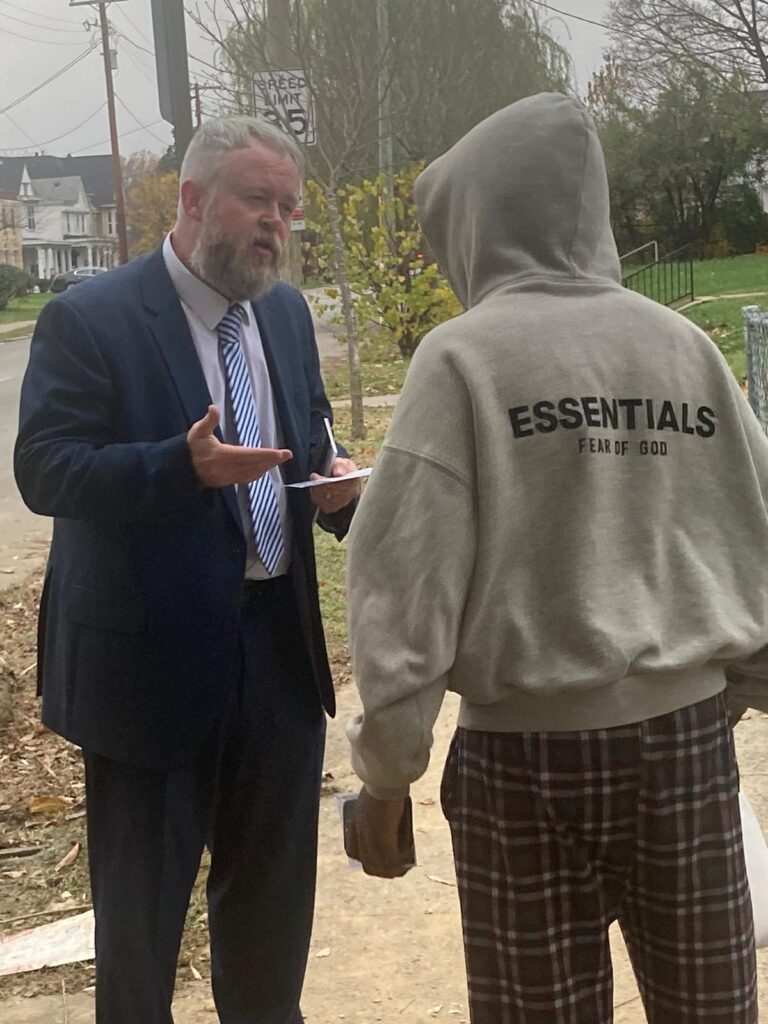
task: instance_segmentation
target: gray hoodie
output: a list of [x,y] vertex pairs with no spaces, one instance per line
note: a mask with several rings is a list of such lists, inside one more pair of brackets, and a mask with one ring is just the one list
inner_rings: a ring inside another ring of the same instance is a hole
[[364,710],[349,726],[354,768],[375,796],[400,797],[427,766],[435,720],[447,688],[462,694],[460,724],[472,730],[551,731],[613,727],[661,715],[723,691],[725,666],[753,655],[768,641],[768,442],[721,354],[706,336],[680,315],[622,288],[610,221],[606,171],[594,124],[579,103],[560,95],[540,95],[514,104],[483,122],[426,170],[416,185],[423,231],[468,312],[430,333],[416,354],[385,443],[349,535],[348,598],[351,651]]

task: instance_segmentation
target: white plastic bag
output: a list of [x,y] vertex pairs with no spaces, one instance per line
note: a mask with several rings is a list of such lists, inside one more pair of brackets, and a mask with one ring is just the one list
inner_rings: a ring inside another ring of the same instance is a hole
[[752,900],[756,948],[768,948],[768,847],[759,824],[747,797],[740,791],[739,798],[745,859]]

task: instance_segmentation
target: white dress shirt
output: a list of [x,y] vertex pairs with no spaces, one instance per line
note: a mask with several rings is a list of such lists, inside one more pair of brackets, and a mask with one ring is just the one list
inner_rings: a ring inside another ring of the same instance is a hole
[[[220,410],[222,434],[228,442],[236,439],[231,406],[227,395],[225,370],[217,332],[217,326],[232,304],[227,299],[189,271],[174,252],[170,233],[165,239],[163,250],[165,264],[184,311],[212,401]],[[251,304],[240,303],[244,313],[241,341],[255,402],[262,446],[269,448],[282,448],[283,442],[266,361],[257,322]],[[246,579],[267,579],[270,575],[256,553],[246,485],[239,485],[236,489],[247,545]],[[280,576],[287,572],[290,547],[290,523],[287,506],[287,497],[279,467],[269,471],[275,488],[284,538],[284,552],[272,576]]]

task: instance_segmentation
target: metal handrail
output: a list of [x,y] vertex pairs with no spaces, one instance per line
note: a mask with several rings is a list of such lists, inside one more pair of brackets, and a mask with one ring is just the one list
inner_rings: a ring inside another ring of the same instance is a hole
[[[695,297],[693,260],[689,246],[683,246],[653,264],[644,267],[626,276],[621,280],[624,287],[644,295],[664,305],[671,306],[684,300],[693,301]],[[689,253],[687,257],[680,258],[685,251]]]
[[654,248],[654,262],[659,262],[659,245],[658,241],[652,241],[641,246],[631,251],[620,256],[620,262],[623,262],[631,257],[640,253],[649,248]]

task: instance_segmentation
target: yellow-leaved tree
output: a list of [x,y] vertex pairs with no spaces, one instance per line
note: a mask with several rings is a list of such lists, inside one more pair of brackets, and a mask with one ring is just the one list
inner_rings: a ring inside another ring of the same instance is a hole
[[178,173],[174,171],[164,172],[160,169],[158,158],[146,152],[134,154],[126,160],[124,170],[126,182],[126,215],[129,237],[129,250],[131,257],[149,252],[159,245],[174,223],[178,198]]
[[[335,194],[339,210],[347,276],[354,295],[354,310],[358,334],[363,341],[382,334],[392,340],[402,358],[410,358],[425,334],[442,322],[459,314],[461,307],[454,293],[425,248],[425,241],[418,224],[412,187],[422,166],[417,166],[394,178],[394,204],[388,215],[384,207],[385,195],[383,179],[366,180],[337,189]],[[330,221],[328,198],[323,189],[310,180],[306,187],[309,226],[317,239],[308,247],[310,256],[324,280],[333,280],[338,262]],[[333,301],[339,294],[332,285],[325,293]],[[343,323],[341,310],[337,319]]]

